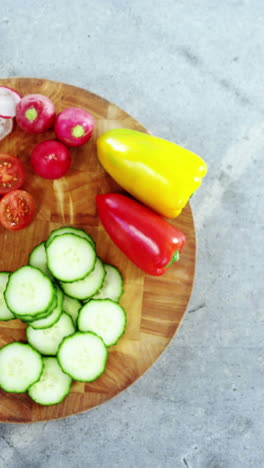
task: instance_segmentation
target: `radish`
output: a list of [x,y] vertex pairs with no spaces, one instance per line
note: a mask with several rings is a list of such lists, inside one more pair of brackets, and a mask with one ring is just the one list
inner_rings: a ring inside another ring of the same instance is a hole
[[13,89],[5,86],[0,86],[0,117],[8,119],[15,117],[16,113],[16,107],[18,103],[19,103],[21,99],[21,95]]
[[24,130],[30,133],[37,134],[44,132],[51,128],[54,122],[56,113],[54,104],[48,97],[40,94],[31,94],[23,97],[18,104],[16,110],[16,119],[19,126]]
[[67,173],[70,168],[71,164],[71,155],[67,147],[63,144],[55,140],[47,140],[43,141],[36,145],[32,152],[31,157],[31,163],[34,171],[40,176],[47,179],[57,179],[63,177]]
[[82,109],[73,107],[62,110],[56,117],[54,129],[57,138],[61,141],[69,146],[74,147],[79,146],[87,142],[90,138],[94,129],[94,120],[92,116],[86,111]]
[[4,118],[0,117],[0,141],[2,140],[12,132],[13,128],[13,119],[9,118]]

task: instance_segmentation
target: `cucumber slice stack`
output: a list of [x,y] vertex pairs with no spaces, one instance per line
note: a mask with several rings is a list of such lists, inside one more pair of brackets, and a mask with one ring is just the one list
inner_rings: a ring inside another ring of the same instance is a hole
[[46,248],[48,267],[51,272],[56,279],[67,282],[77,281],[88,275],[94,268],[96,260],[96,253],[92,244],[86,239],[75,234],[66,233],[59,236],[55,236],[49,243]]
[[81,280],[68,283],[60,282],[60,285],[65,293],[69,296],[76,299],[83,300],[91,297],[99,290],[103,283],[106,272],[103,263],[99,257],[97,257],[93,271],[82,279]]
[[17,318],[30,317],[34,319],[36,317],[43,314],[48,313],[53,301],[56,292],[53,284],[49,278],[40,270],[31,266],[27,265],[22,267],[10,274],[4,294],[7,305],[10,310]]
[[29,256],[28,264],[13,272],[0,272],[0,320],[10,320],[18,318],[27,324],[26,333],[28,344],[14,342],[0,348],[0,387],[7,392],[28,393],[32,400],[41,405],[52,405],[60,403],[69,394],[72,380],[92,382],[105,372],[109,353],[108,348],[116,344],[126,330],[126,313],[119,301],[124,291],[122,275],[116,267],[103,262],[97,255],[95,242],[90,235],[83,230],[71,227],[62,227],[52,232],[47,240],[35,246]]

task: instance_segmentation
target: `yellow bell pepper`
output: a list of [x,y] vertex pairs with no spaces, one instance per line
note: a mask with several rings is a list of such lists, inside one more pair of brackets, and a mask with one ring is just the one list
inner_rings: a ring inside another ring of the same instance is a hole
[[201,184],[202,178],[206,175],[207,169],[206,164],[201,157],[169,141],[133,130],[120,128],[110,130],[100,136],[97,141],[97,151],[99,160],[105,169],[116,181],[122,187],[137,199],[167,218],[173,218],[179,215],[191,196]]

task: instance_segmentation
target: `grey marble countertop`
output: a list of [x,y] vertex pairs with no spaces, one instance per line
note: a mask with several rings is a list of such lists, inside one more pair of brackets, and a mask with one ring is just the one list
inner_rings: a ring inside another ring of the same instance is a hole
[[154,134],[174,141],[196,152],[206,159],[209,169],[205,182],[191,201],[196,225],[198,246],[196,279],[192,299],[182,325],[166,352],[144,377],[118,397],[87,413],[58,421],[28,425],[0,425],[0,466],[16,468],[148,467],[157,468],[262,468],[264,464],[263,436],[264,384],[264,356],[263,345],[264,329],[263,290],[264,100],[263,86],[264,42],[264,4],[262,0],[136,0],[132,2],[117,0],[78,0],[70,3],[62,1],[2,0],[0,6],[0,68],[2,77],[17,76],[41,77],[65,82],[88,89],[114,102],[140,121]]

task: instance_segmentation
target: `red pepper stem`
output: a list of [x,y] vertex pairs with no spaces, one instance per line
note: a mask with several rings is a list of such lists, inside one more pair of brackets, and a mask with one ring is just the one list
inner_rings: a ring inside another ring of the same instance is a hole
[[170,267],[173,263],[178,261],[180,258],[180,254],[178,249],[173,255],[170,261],[166,266],[166,268]]

